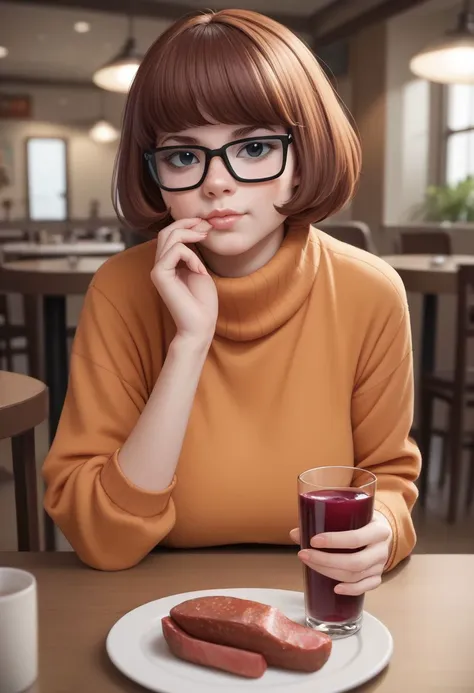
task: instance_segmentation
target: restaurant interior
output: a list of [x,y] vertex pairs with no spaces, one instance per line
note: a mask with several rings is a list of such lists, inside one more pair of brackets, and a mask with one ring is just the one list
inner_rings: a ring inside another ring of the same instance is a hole
[[[71,545],[43,510],[44,483],[40,471],[55,434],[67,387],[69,357],[84,297],[96,271],[107,259],[144,241],[144,237],[118,220],[111,199],[111,183],[126,96],[143,56],[157,37],[176,19],[194,10],[232,8],[254,9],[278,20],[302,38],[319,59],[338,95],[353,118],[361,140],[363,157],[362,175],[353,201],[334,216],[313,225],[344,242],[382,258],[398,272],[407,292],[413,340],[415,407],[412,435],[424,454],[417,501],[413,513],[418,538],[414,555],[474,554],[474,349],[474,2],[453,0],[218,0],[209,3],[193,0],[0,0],[0,552],[72,552]],[[435,688],[442,693],[474,689],[454,686]],[[407,692],[436,689],[406,687]],[[370,690],[401,690],[402,678],[397,687]],[[118,684],[100,690],[122,690]]]

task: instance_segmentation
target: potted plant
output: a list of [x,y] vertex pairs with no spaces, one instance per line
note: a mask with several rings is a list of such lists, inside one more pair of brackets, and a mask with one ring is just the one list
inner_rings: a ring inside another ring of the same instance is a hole
[[422,219],[428,222],[474,222],[474,177],[469,175],[466,179],[461,181],[454,185],[429,186],[426,191],[423,203],[419,206],[415,212],[415,218]]

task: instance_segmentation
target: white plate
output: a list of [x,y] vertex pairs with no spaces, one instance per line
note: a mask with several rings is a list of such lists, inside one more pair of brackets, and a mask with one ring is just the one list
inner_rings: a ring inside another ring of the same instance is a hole
[[106,646],[109,657],[118,669],[129,678],[152,691],[160,693],[221,693],[228,690],[237,693],[277,690],[287,693],[343,693],[375,677],[389,662],[393,649],[392,637],[387,628],[374,617],[365,612],[362,628],[356,635],[334,641],[330,659],[319,672],[309,674],[268,668],[261,679],[245,679],[237,676],[195,665],[175,658],[170,652],[162,634],[161,618],[168,615],[171,608],[182,601],[203,596],[224,595],[257,601],[275,606],[291,619],[304,625],[304,602],[302,592],[270,589],[236,588],[237,589],[207,590],[174,595],[145,604],[124,615],[112,628],[107,637]]

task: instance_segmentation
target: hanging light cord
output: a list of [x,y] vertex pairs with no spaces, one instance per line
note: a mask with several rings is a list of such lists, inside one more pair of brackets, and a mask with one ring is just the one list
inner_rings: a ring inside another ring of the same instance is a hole
[[134,38],[134,16],[131,14],[129,14],[128,21],[128,37],[129,39]]
[[467,32],[473,34],[474,34],[474,0],[464,0],[463,8],[459,16],[458,29],[463,33]]

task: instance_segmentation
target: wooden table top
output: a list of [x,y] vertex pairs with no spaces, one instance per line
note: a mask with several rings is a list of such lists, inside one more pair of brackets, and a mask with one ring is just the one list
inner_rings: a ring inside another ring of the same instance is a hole
[[10,438],[20,433],[35,427],[48,417],[48,389],[44,383],[31,377],[21,374],[4,371],[0,371],[0,439]]
[[[139,565],[129,570],[117,572],[101,572],[84,567],[73,553],[0,553],[0,564],[31,570],[38,580],[40,644],[40,674],[38,682],[28,693],[143,693],[144,689],[125,678],[110,662],[105,650],[105,639],[110,629],[122,615],[141,604],[173,594],[194,590],[239,587],[258,587],[303,590],[302,570],[294,548],[227,548],[185,551],[163,550],[149,556]],[[474,555],[415,555],[385,577],[382,587],[367,595],[365,608],[386,624],[394,638],[394,655],[389,667],[373,681],[356,689],[358,693],[474,693],[474,660],[472,642],[472,625],[474,621]]]
[[75,262],[71,262],[66,258],[38,259],[27,259],[5,262],[0,265],[0,291],[15,293],[47,295],[65,295],[86,293],[88,287],[95,273],[108,258],[104,256],[99,257],[79,257]]
[[457,275],[458,267],[463,264],[468,265],[474,265],[474,255],[460,255],[442,256],[443,261],[440,265],[435,262],[436,255],[409,255],[400,254],[381,257],[396,270],[401,277],[407,291],[432,294],[457,293]]

